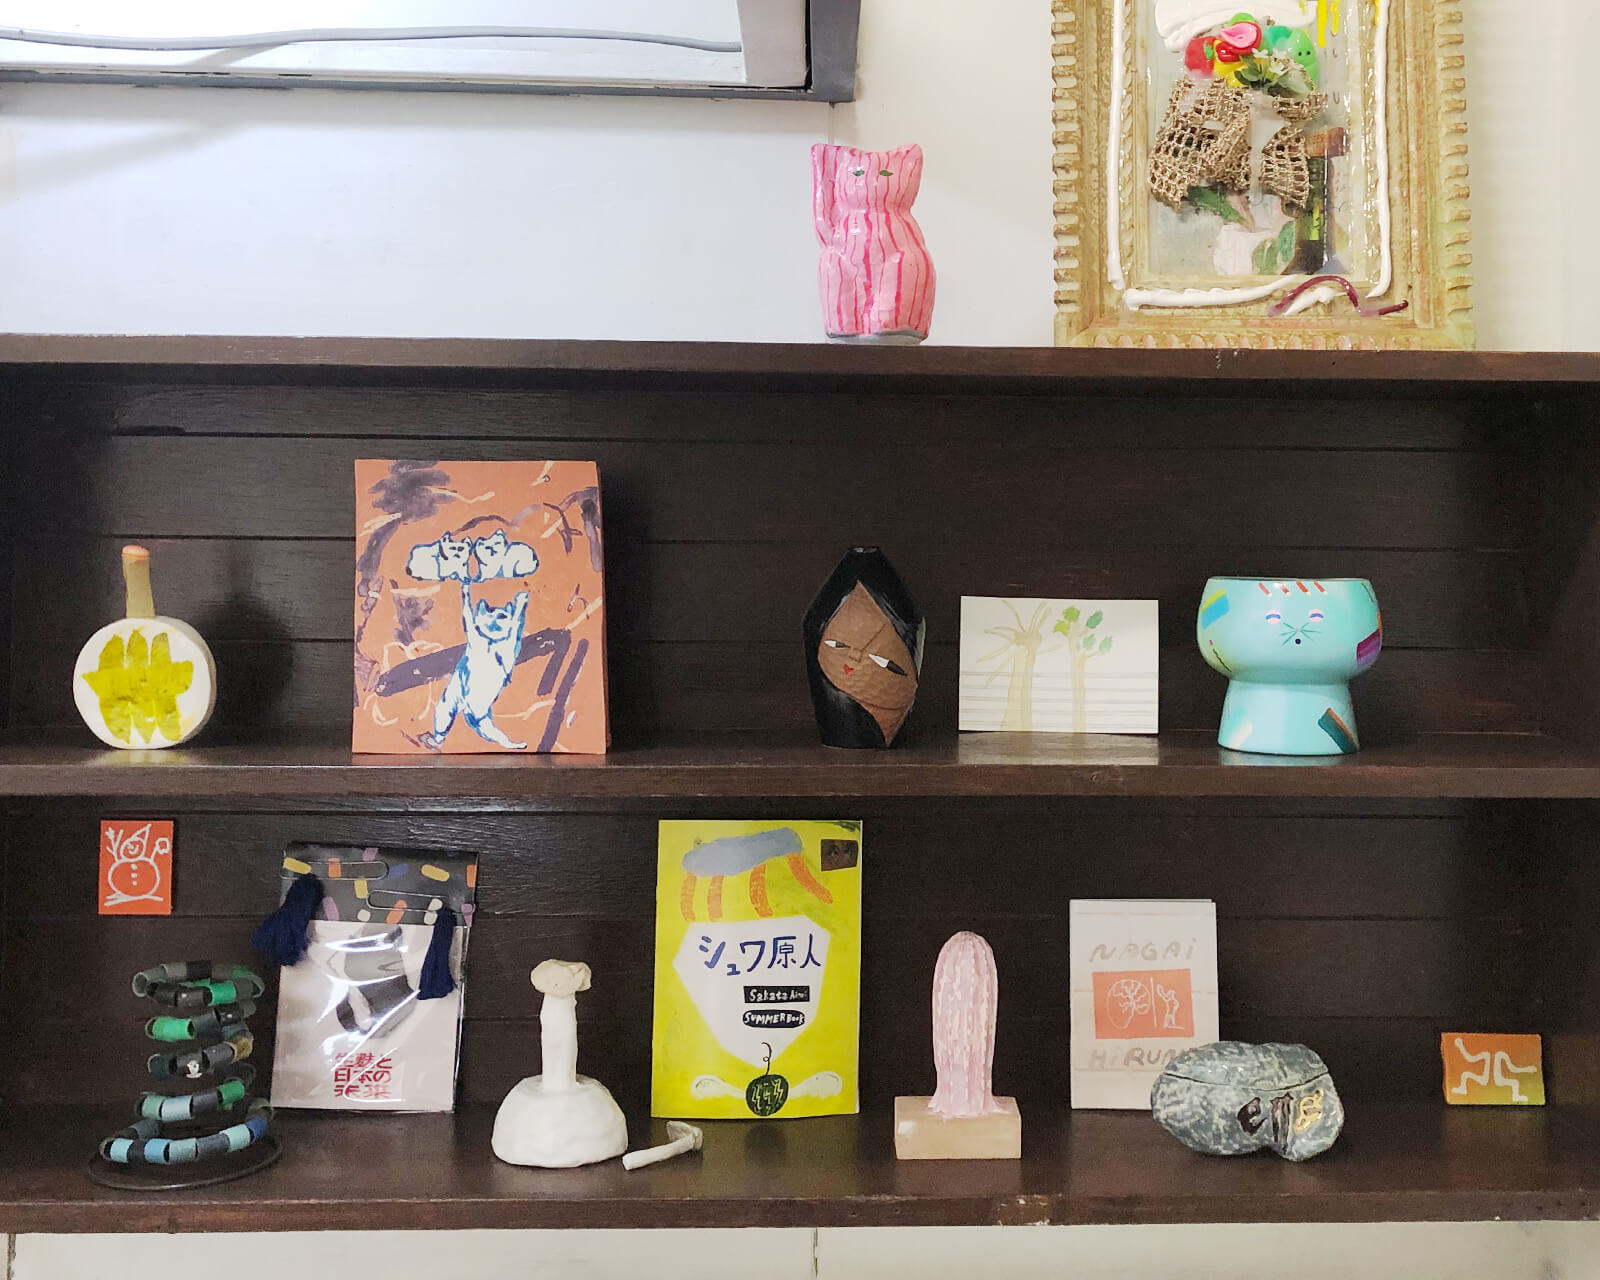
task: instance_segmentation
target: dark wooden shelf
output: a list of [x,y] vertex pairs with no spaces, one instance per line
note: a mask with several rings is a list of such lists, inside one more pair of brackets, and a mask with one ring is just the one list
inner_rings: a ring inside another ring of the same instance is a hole
[[377,797],[506,799],[555,808],[567,801],[677,800],[698,798],[826,797],[1222,796],[1458,798],[1600,798],[1600,753],[1535,735],[1487,734],[1431,735],[1403,744],[1370,747],[1351,757],[1296,758],[1243,755],[1222,750],[1206,735],[1191,733],[1152,737],[974,734],[882,752],[847,752],[765,739],[707,737],[595,756],[489,754],[436,757],[353,755],[342,743],[326,742],[119,752],[86,747],[0,746],[0,796],[43,796],[303,798]]
[[1149,395],[1206,386],[1273,383],[1273,394],[1378,394],[1391,399],[1412,394],[1477,396],[1492,390],[1575,389],[1600,383],[1600,353],[1266,351],[1262,350],[1154,350],[954,347],[875,347],[817,342],[807,344],[460,339],[0,335],[0,371],[51,373],[66,377],[142,377],[278,383],[423,381],[440,385],[716,386],[823,391],[850,387],[1015,393],[1104,392]]
[[[8,711],[0,762],[0,1015],[28,1037],[0,1068],[0,1232],[1512,1219],[1600,1217],[1599,997],[1599,819],[1600,803],[1600,414],[1600,354],[874,348],[802,345],[0,335],[0,401],[15,529],[0,606]],[[295,839],[481,852],[480,911],[456,1116],[283,1116],[284,1160],[252,1180],[173,1196],[107,1192],[82,1174],[99,1138],[125,1123],[143,1072],[126,974],[162,957],[239,954],[273,894],[282,847]],[[585,1013],[587,1063],[637,1115],[648,1095],[656,818],[774,812],[868,822],[861,1065],[869,1117],[709,1126],[704,1155],[645,1170],[519,1171],[491,1158],[492,1105],[538,1054],[525,967],[550,953],[582,956],[602,977]],[[349,750],[352,458],[577,457],[603,467],[616,751],[607,756],[354,757]],[[1339,1146],[1308,1166],[1190,1154],[1142,1115],[1067,1112],[1068,1001],[1024,998],[1001,1022],[996,1078],[1025,1098],[1022,1162],[898,1164],[885,1093],[927,1075],[927,977],[953,928],[988,936],[1006,982],[1065,992],[1071,899],[1174,897],[1217,902],[1227,1031],[1248,1040],[1309,1040],[1333,1062],[1352,1118]],[[1213,742],[1222,683],[1196,661],[1187,622],[1169,616],[1162,693],[1160,738],[955,734],[958,594],[1185,601],[1218,569],[1372,577],[1390,615],[1391,650],[1359,690],[1366,751],[1316,760],[1234,755]],[[811,733],[791,626],[847,541],[881,542],[922,597],[933,639],[907,746],[878,754],[828,751]],[[62,638],[90,636],[115,597],[116,546],[132,538],[158,548],[168,606],[215,641],[224,697],[201,746],[167,752],[104,751],[73,717]],[[1462,1026],[1543,1032],[1561,1109],[1450,1110],[1439,1101],[1438,1032]],[[101,817],[139,813],[181,821],[174,915],[100,918],[85,861]],[[72,536],[49,532],[71,502]]]
[[0,1121],[0,1232],[301,1230],[306,1229],[924,1225],[971,1224],[1583,1219],[1600,1212],[1600,1112],[1583,1109],[1450,1109],[1440,1105],[1401,1107],[1377,1100],[1354,1108],[1340,1144],[1319,1160],[1295,1167],[1268,1155],[1224,1160],[1189,1153],[1141,1113],[1068,1113],[1064,1105],[1024,1107],[1024,1158],[1019,1162],[897,1162],[886,1114],[783,1122],[708,1123],[703,1153],[630,1174],[617,1161],[572,1171],[530,1171],[499,1164],[488,1150],[493,1108],[473,1108],[455,1116],[282,1116],[284,1157],[264,1174],[210,1189],[170,1194],[111,1192],[88,1182],[82,1168],[101,1135],[122,1121],[101,1111],[27,1108]]

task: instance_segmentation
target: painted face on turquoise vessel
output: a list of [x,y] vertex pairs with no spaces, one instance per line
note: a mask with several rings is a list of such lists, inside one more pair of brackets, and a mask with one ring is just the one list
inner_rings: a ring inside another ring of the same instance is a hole
[[1381,615],[1372,585],[1365,579],[1281,580],[1244,578],[1213,578],[1206,584],[1197,619],[1197,641],[1209,666],[1232,679],[1290,684],[1347,681],[1375,664],[1382,647]]

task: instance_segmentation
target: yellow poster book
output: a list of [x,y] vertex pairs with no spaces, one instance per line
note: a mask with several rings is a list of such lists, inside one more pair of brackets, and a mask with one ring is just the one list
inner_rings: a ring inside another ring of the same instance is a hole
[[654,1116],[715,1119],[788,1118],[855,1113],[858,1109],[858,1071],[862,824],[858,821],[673,820],[659,824],[652,1102]]

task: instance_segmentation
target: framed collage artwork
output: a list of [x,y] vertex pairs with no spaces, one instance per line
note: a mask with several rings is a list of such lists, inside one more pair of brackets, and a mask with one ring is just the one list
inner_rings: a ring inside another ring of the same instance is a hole
[[1053,14],[1057,344],[1084,346],[1369,349],[1470,348],[1473,344],[1465,65],[1459,0],[1242,0],[1155,0],[1055,0]]

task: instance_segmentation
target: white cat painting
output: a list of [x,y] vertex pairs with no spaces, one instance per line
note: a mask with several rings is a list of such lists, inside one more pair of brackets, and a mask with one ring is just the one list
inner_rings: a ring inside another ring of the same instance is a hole
[[509,682],[518,658],[529,594],[521,591],[506,605],[494,607],[481,600],[473,607],[468,583],[462,585],[462,622],[466,637],[466,646],[434,710],[433,730],[422,736],[423,745],[438,749],[459,715],[483,739],[508,750],[524,750],[528,744],[513,740],[493,722],[492,707]]
[[532,575],[539,567],[538,555],[527,543],[510,541],[503,529],[497,529],[494,533],[473,543],[473,552],[477,562],[476,581],[484,581],[501,578],[518,578]]
[[407,559],[406,572],[412,578],[423,581],[457,580],[463,582],[471,581],[470,559],[474,544],[471,539],[456,539],[448,531],[435,541],[413,546]]
[[357,459],[354,468],[356,542],[352,600],[354,621],[352,747],[358,754],[604,753],[609,745],[606,690],[604,558],[598,468],[592,461]]
[[461,615],[466,644],[434,710],[432,731],[419,737],[424,746],[439,750],[458,717],[486,741],[508,750],[526,750],[527,743],[513,740],[492,720],[493,705],[510,681],[519,656],[530,593],[522,591],[505,605],[493,606],[482,600],[472,603],[471,584],[493,579],[526,577],[536,573],[540,562],[531,545],[510,540],[503,528],[477,540],[456,538],[448,532],[436,541],[413,546],[407,560],[407,574],[422,581],[455,580],[461,582]]

